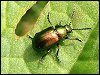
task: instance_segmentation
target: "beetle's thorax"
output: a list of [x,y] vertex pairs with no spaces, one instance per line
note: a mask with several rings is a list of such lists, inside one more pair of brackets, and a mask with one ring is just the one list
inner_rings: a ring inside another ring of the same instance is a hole
[[67,34],[65,26],[55,26],[55,29],[57,33],[60,38],[65,38]]

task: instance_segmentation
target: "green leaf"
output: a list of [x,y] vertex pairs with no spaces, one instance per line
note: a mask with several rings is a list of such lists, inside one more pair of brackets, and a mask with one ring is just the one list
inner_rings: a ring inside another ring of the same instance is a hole
[[99,26],[99,23],[93,25],[95,25],[95,27],[91,33],[89,38],[88,39],[88,40],[85,45],[82,52],[78,58],[78,59],[71,70],[70,73],[77,74],[75,73],[82,74],[91,74],[89,73],[94,74],[98,74],[99,72],[99,37],[98,39],[99,35],[99,30],[98,32],[99,28],[98,30]]
[[[37,51],[33,48],[32,47],[32,40],[31,40],[26,36],[25,36],[18,38],[15,33],[15,29],[22,16],[26,13],[26,11],[32,7],[35,3],[34,1],[29,2],[23,1],[25,2],[12,2],[8,1],[10,2],[1,2],[1,16],[2,20],[1,21],[2,23],[1,28],[1,73],[4,74],[14,74],[18,73],[25,74],[23,73],[38,74],[63,74],[71,74],[69,73],[80,74],[78,73],[84,74],[88,73],[89,74],[93,74],[91,73],[97,74],[99,71],[99,43],[98,45],[99,37],[98,39],[99,33],[98,35],[99,28],[98,30],[99,22],[99,2],[95,1],[94,2],[90,1],[75,1],[77,2],[71,1],[61,1],[59,2],[55,1],[48,2],[42,11],[39,12],[41,12],[32,30],[30,30],[30,34],[33,38],[37,32],[41,31],[46,28],[51,26],[48,21],[47,18],[48,11],[50,14],[50,20],[53,26],[54,26],[60,22],[61,20],[62,25],[68,24],[71,22],[72,22],[71,27],[75,29],[76,28],[92,28],[91,30],[87,30],[73,31],[70,36],[71,37],[76,37],[82,40],[82,42],[81,42],[74,40],[70,40],[68,39],[63,42],[60,42],[59,51],[58,57],[61,62],[57,62],[57,60],[55,56],[58,48],[55,46],[51,48],[52,52],[44,57],[42,61],[41,62],[39,61],[41,58],[43,56],[36,52]],[[75,11],[73,17],[72,16],[73,11]]]
[[1,65],[2,63],[1,68],[1,72],[2,74],[13,73],[30,73],[30,72],[27,68],[23,59],[24,49],[25,51],[25,46],[23,38],[18,39],[18,36],[15,35],[15,29],[17,25],[17,24],[20,20],[21,18],[32,5],[36,3],[36,2],[33,1],[33,2],[28,1],[30,2],[22,1],[23,2],[19,1],[21,2],[17,1],[18,2],[14,1],[2,1],[1,4],[1,19],[2,17],[1,22]]

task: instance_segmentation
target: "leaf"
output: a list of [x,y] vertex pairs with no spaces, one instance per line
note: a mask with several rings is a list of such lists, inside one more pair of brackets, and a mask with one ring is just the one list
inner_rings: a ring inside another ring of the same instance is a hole
[[24,40],[22,38],[18,40],[18,37],[15,35],[15,31],[14,31],[17,24],[21,18],[32,5],[36,3],[34,1],[32,2],[28,1],[30,2],[22,1],[24,2],[19,1],[21,2],[17,1],[18,2],[14,1],[16,2],[12,1],[2,1],[1,4],[1,25],[2,23],[1,28],[1,65],[2,63],[1,68],[1,72],[2,74],[15,73],[30,73],[26,66],[25,67],[25,63],[23,59],[23,55],[25,47]]
[[99,72],[99,59],[98,61],[99,57],[99,37],[98,39],[99,35],[98,33],[99,33],[98,29],[99,27],[99,23],[98,23],[94,25],[96,26],[95,27],[92,32],[89,38],[88,39],[88,40],[85,45],[82,52],[78,58],[77,62],[75,64],[71,70],[71,73],[75,73],[74,74],[78,73],[81,74],[79,73],[84,74],[91,74],[89,73],[94,74],[98,74]]
[[[70,36],[70,37],[73,36],[78,38],[82,40],[82,42],[80,42],[73,40],[64,40],[64,43],[60,42],[60,46],[59,48],[60,50],[58,55],[59,59],[62,62],[58,63],[55,56],[56,54],[57,48],[55,45],[52,49],[51,47],[52,52],[50,54],[46,55],[42,62],[40,64],[39,60],[43,56],[36,52],[37,51],[33,48],[32,47],[32,43],[30,39],[26,36],[19,38],[15,35],[14,31],[13,31],[16,27],[18,23],[21,18],[25,13],[35,2],[31,2],[24,4],[24,2],[21,2],[21,4],[19,0],[18,4],[17,2],[2,2],[2,13],[1,11],[3,20],[2,18],[1,43],[1,61],[2,59],[1,66],[1,71],[2,75],[4,72],[5,74],[10,73],[22,73],[43,74],[63,74],[76,73],[74,74],[83,73],[98,73],[99,68],[98,67],[99,60],[98,55],[99,57],[98,50],[98,46],[99,48],[98,41],[98,34],[99,28],[98,30],[99,14],[99,2],[95,1],[96,2],[87,1],[89,2],[77,1],[78,2],[70,1],[65,1],[67,2],[61,1],[59,2],[55,1],[48,2],[44,9],[42,10],[40,15],[37,20],[32,31],[30,31],[31,36],[35,37],[34,36],[37,32],[41,31],[46,28],[51,26],[48,21],[47,18],[48,11],[50,14],[50,20],[53,26],[54,26],[60,22],[61,20],[62,25],[69,24],[71,20],[71,23],[72,21],[71,27],[75,29],[76,28],[92,28],[92,30],[74,31],[74,29]],[[73,17],[72,16],[73,11],[75,11]],[[90,64],[91,64],[91,66],[87,66]],[[14,9],[16,6],[16,10]],[[84,62],[84,66],[83,64]]]

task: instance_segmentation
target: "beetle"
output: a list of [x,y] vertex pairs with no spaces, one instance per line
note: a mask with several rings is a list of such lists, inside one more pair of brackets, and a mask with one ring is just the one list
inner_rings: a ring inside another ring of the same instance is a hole
[[[42,59],[49,53],[50,53],[51,50],[50,49],[53,45],[57,45],[58,49],[56,55],[58,62],[59,60],[58,56],[59,50],[59,41],[61,40],[68,39],[73,40],[77,40],[81,42],[82,42],[80,39],[76,38],[69,38],[69,34],[73,31],[71,30],[85,30],[90,29],[92,28],[88,28],[76,29],[72,29],[70,25],[71,25],[71,21],[68,26],[66,23],[66,25],[62,25],[60,21],[59,24],[58,23],[55,27],[51,26],[35,34],[34,38],[33,38],[29,36],[32,40],[32,46],[36,45],[35,46],[36,48],[41,51],[44,50],[48,53],[46,53],[44,54],[41,59]],[[49,18],[49,14],[48,12],[47,18],[49,23],[52,25],[52,24]]]

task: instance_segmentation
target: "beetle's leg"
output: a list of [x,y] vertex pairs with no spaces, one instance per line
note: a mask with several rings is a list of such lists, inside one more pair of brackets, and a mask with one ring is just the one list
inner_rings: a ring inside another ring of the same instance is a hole
[[49,13],[48,12],[47,18],[49,23],[52,25],[51,21],[50,23]]
[[60,61],[58,56],[59,50],[59,43],[57,43],[58,50],[57,51],[56,56],[58,63]]
[[45,56],[50,53],[50,48],[49,48],[47,53],[45,54],[40,58],[38,64],[38,68],[40,65],[41,63],[42,65],[42,62]]
[[40,60],[41,62],[45,56],[50,53],[50,48],[49,48],[47,53],[42,56]]
[[61,21],[60,20],[59,25],[61,25]]
[[73,40],[77,40],[77,41],[81,42],[83,41],[77,38],[71,38],[67,37],[65,39]]
[[33,39],[32,36],[28,35],[27,36],[31,39]]

